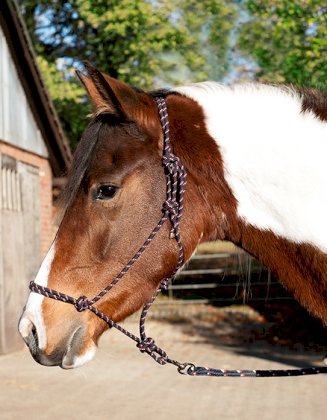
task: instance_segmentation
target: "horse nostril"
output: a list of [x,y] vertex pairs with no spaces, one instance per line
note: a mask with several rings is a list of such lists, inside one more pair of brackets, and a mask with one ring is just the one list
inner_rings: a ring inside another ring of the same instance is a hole
[[39,342],[36,327],[32,321],[30,319],[26,318],[22,318],[19,324],[19,331],[22,337],[29,348],[32,354],[36,355],[38,352],[38,348]]
[[25,338],[24,339],[29,348],[32,355],[37,355],[39,351],[39,345],[38,337],[37,333],[36,328],[33,323],[33,325],[28,336]]
[[31,330],[31,335],[36,348],[37,350],[38,348],[38,337],[37,333],[36,328],[33,323],[33,326]]

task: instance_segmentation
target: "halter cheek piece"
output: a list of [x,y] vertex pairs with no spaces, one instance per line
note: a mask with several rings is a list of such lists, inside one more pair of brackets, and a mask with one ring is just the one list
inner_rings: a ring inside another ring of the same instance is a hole
[[[182,266],[184,262],[183,248],[180,233],[180,222],[183,210],[183,202],[186,184],[186,172],[180,159],[172,153],[169,136],[169,124],[167,108],[165,100],[161,98],[155,98],[157,104],[164,137],[162,161],[166,178],[166,199],[163,205],[162,216],[157,225],[152,231],[141,247],[109,285],[90,301],[86,296],[80,296],[78,299],[46,287],[41,286],[32,281],[29,287],[31,291],[56,300],[74,305],[78,313],[88,309],[110,326],[117,329],[136,342],[140,352],[149,354],[157,363],[162,365],[169,363],[176,366],[179,373],[194,376],[221,376],[244,377],[295,376],[323,373],[327,373],[327,367],[284,370],[233,370],[213,369],[205,367],[197,367],[191,363],[180,363],[169,358],[164,350],[157,346],[152,338],[145,335],[145,320],[149,309],[161,290],[166,290],[170,281]],[[108,317],[94,306],[131,268],[144,252],[163,225],[169,219],[171,225],[170,238],[176,240],[178,247],[178,261],[172,274],[161,281],[160,285],[149,302],[144,305],[141,315],[139,327],[140,337],[134,335]]]

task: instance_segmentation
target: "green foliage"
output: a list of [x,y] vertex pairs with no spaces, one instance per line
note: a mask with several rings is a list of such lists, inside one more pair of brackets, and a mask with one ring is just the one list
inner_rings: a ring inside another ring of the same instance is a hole
[[79,139],[87,121],[87,116],[91,111],[91,107],[85,96],[85,90],[76,79],[73,69],[68,69],[64,71],[59,71],[54,63],[49,62],[44,58],[38,55],[37,59],[39,67],[43,75],[44,80],[61,121],[64,130],[68,135],[73,147],[75,146],[75,142]]
[[319,0],[132,0],[21,0],[21,8],[37,53],[40,66],[68,138],[74,147],[86,124],[85,116],[91,111],[84,93],[73,74],[72,67],[81,68],[83,60],[88,60],[110,75],[133,85],[143,88],[156,87],[183,82],[211,79],[221,80],[229,70],[231,51],[235,61],[235,71],[245,64],[254,70],[253,62],[257,65],[256,78],[273,82],[292,83],[309,86],[321,86],[326,83],[327,67],[327,2]]
[[242,27],[238,43],[240,50],[254,58],[259,66],[257,77],[272,82],[294,83],[300,85],[313,86],[317,87],[326,85],[327,75],[327,11],[326,0],[246,0],[245,5],[250,15],[250,20]]
[[[88,60],[112,76],[138,87],[145,88],[188,81],[204,80],[209,77],[219,79],[224,75],[228,68],[227,55],[229,34],[236,16],[236,11],[234,5],[223,0],[204,0],[200,2],[196,0],[69,0],[24,0],[21,7],[37,53],[40,57],[42,70],[61,119],[66,129],[66,134],[74,146],[84,126],[83,117],[86,113],[84,109],[85,103],[83,95],[72,80],[69,69],[74,65],[80,67],[83,60]],[[60,77],[55,68],[60,68],[65,77]]]
[[[229,43],[231,30],[235,24],[238,12],[233,2],[206,0],[177,0],[173,3],[175,16],[180,16],[177,20],[176,24],[184,37],[184,43],[180,51],[186,65],[190,71],[188,79],[192,79],[192,81],[202,81],[207,79],[220,80],[226,73],[229,67],[228,56]],[[181,64],[179,59],[177,65]]]

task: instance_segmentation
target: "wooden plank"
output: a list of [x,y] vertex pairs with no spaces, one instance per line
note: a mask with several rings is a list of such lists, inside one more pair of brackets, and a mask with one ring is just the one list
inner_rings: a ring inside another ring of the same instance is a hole
[[196,284],[182,284],[170,285],[168,290],[183,290],[200,289],[204,289],[215,288],[219,286],[219,284],[215,283],[198,283]]
[[192,260],[200,260],[205,259],[203,260],[210,259],[222,259],[237,256],[241,253],[237,252],[239,253],[223,253],[205,254],[196,254],[192,256]]
[[218,268],[220,269],[207,269],[191,270],[187,270],[179,272],[176,276],[176,278],[181,277],[179,276],[198,275],[217,274],[221,274],[225,273],[226,269],[222,269]]
[[21,314],[21,310],[25,302],[26,294],[22,286],[22,281],[25,277],[24,270],[23,228],[23,216],[21,212],[17,212],[6,210],[2,212],[2,256],[3,278],[3,299],[2,304],[4,307],[3,321],[5,337],[1,347],[2,354],[22,348],[22,342],[17,330],[18,321]]
[[15,174],[16,192],[16,197],[17,207],[17,211],[22,211],[21,198],[21,190],[20,177],[18,173]]
[[12,210],[13,208],[12,198],[11,183],[11,170],[8,168],[6,168],[6,181],[7,199],[7,206],[8,210]]
[[2,173],[3,175],[2,166],[2,156],[0,153],[0,168],[1,172],[0,181],[0,354],[4,352],[5,348],[5,316],[4,293],[4,286],[3,263],[3,259],[2,254],[3,256],[2,233],[2,227],[3,223],[2,219],[3,207],[3,190]]
[[1,209],[6,209],[8,208],[7,201],[7,192],[6,173],[6,168],[2,167],[1,170],[1,175],[2,193],[2,204]]
[[27,287],[30,281],[34,279],[39,267],[40,261],[40,186],[39,169],[33,166],[20,163],[18,167],[21,183],[21,196],[24,222],[24,229],[23,233],[24,237],[24,249],[25,271],[25,287]]
[[[238,287],[243,289],[244,287],[241,283],[237,283],[233,282],[235,283],[198,283],[178,284],[170,285],[168,289],[169,290],[183,290],[200,289],[219,288],[223,288]],[[250,285],[252,287],[258,286],[261,287],[267,287],[267,285],[271,286],[274,285],[278,286],[282,285],[279,282],[275,281],[270,283],[269,284],[265,282],[251,282]]]
[[[38,168],[19,162],[16,170],[8,168],[3,168],[3,174],[0,184],[6,188],[6,200],[11,194],[11,201],[6,209],[0,210],[0,274],[0,353],[6,353],[20,349],[24,345],[18,333],[17,327],[28,293],[28,283],[35,277],[40,261],[40,184]],[[0,191],[1,197],[5,196]]]
[[178,299],[159,299],[155,301],[153,305],[178,305],[197,304],[201,304],[210,303],[210,300],[208,299],[190,299],[186,300]]
[[16,186],[17,188],[16,181],[16,176],[17,172],[15,171],[11,171],[11,190],[12,198],[13,210],[17,211],[17,197]]
[[173,305],[180,306],[178,305],[197,304],[208,304],[214,302],[225,303],[229,302],[227,303],[242,305],[246,304],[250,302],[267,301],[294,301],[294,297],[284,297],[272,297],[268,299],[264,298],[252,298],[246,299],[244,303],[242,298],[235,299],[231,298],[226,298],[204,299],[184,299],[186,300],[180,299],[157,299],[153,304],[154,306],[167,305]]

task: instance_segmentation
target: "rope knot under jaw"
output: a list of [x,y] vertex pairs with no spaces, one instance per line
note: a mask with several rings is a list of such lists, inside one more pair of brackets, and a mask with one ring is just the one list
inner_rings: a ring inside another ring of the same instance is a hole
[[176,156],[171,154],[171,155],[163,157],[163,165],[167,168],[168,172],[172,175],[176,173],[180,170],[181,164],[180,158]]
[[80,296],[76,301],[74,304],[75,307],[78,312],[82,312],[87,309],[88,309],[91,304],[89,300],[88,300],[86,296]]
[[163,291],[167,291],[169,286],[170,278],[166,277],[168,278],[164,278],[161,282],[160,285],[160,289]]
[[180,212],[180,205],[177,201],[173,200],[169,199],[171,200],[167,200],[164,202],[162,210],[164,214],[168,214],[172,227],[171,228],[169,236],[170,239],[175,239],[178,233],[178,220]]
[[157,346],[156,347],[154,340],[150,337],[148,337],[138,343],[137,346],[142,353],[146,352],[150,354],[155,350],[156,350]]
[[150,337],[146,337],[145,339],[138,342],[137,346],[142,353],[147,353],[158,363],[162,365],[166,364],[168,361],[168,357],[166,353],[155,344],[154,340]]
[[163,205],[163,211],[164,213],[167,212],[173,216],[174,217],[178,214],[179,208],[180,206],[178,202],[174,200],[166,200]]

